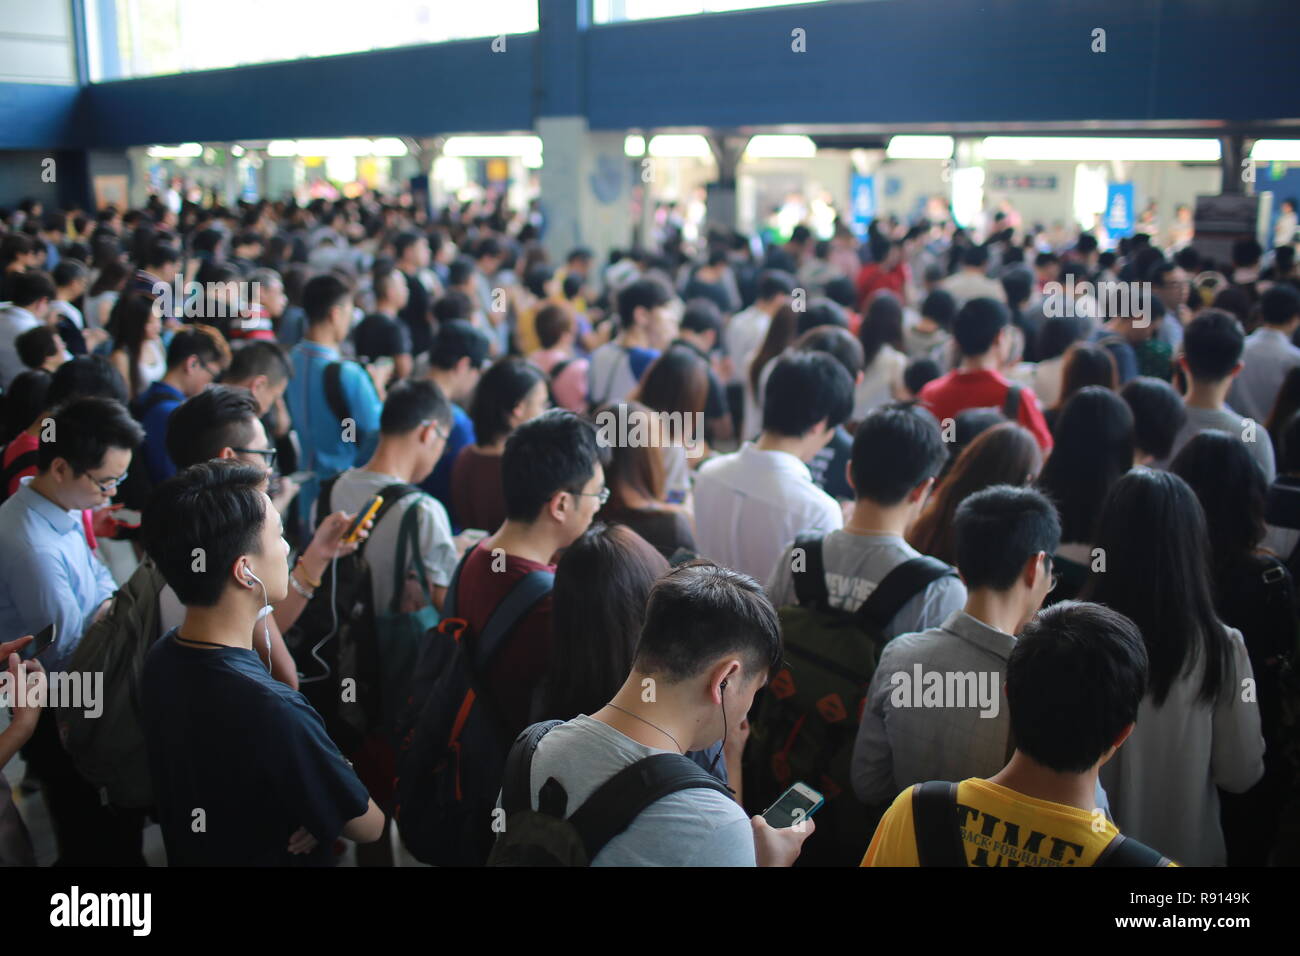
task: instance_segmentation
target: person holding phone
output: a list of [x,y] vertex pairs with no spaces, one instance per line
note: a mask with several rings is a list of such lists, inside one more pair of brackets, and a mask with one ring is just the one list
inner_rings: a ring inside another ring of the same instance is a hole
[[[701,561],[679,567],[659,579],[651,591],[631,673],[610,702],[590,716],[581,715],[551,730],[540,742],[533,758],[531,778],[535,781],[557,780],[567,793],[569,808],[579,808],[597,788],[625,767],[655,754],[706,750],[736,734],[756,695],[783,658],[778,616],[757,582],[744,574]],[[700,788],[677,791],[647,806],[624,832],[609,841],[591,862],[595,866],[791,866],[816,825],[803,814],[799,826],[775,828],[762,816],[749,817],[736,801],[714,790]]]
[[[4,706],[12,709],[9,724],[0,735],[0,866],[36,866],[34,851],[27,829],[13,801],[10,786],[3,772],[4,768],[31,738],[42,712],[42,706],[36,702],[35,692],[45,671],[37,659],[23,660],[22,656],[34,641],[33,636],[24,636],[15,641],[0,643],[0,666],[8,671],[7,685],[13,698],[3,701]],[[18,692],[19,685],[26,685],[23,693]]]
[[[51,672],[64,670],[85,629],[102,614],[117,587],[107,567],[95,556],[84,533],[82,511],[110,503],[131,465],[134,451],[141,446],[145,434],[120,402],[102,397],[74,398],[52,411],[49,430],[37,446],[37,475],[23,480],[16,493],[0,507],[0,643],[36,633],[54,623],[56,640],[42,655],[43,665]],[[43,784],[43,794],[52,819],[62,864],[103,861],[115,822],[93,788],[80,777],[60,742],[53,711],[45,711],[22,753]]]

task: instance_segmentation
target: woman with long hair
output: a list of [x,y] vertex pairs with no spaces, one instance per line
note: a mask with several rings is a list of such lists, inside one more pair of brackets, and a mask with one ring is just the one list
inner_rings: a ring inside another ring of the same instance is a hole
[[631,398],[642,403],[653,412],[664,413],[668,428],[661,436],[660,452],[665,464],[667,502],[687,505],[690,495],[690,472],[692,463],[698,465],[705,453],[703,429],[704,413],[707,406],[709,383],[707,361],[688,346],[676,345],[665,351],[651,364]]
[[1283,560],[1259,547],[1265,535],[1265,505],[1268,488],[1262,472],[1238,436],[1209,430],[1193,437],[1174,459],[1169,470],[1183,479],[1194,490],[1205,514],[1211,557],[1210,569],[1216,610],[1224,624],[1241,632],[1254,673],[1265,749],[1265,777],[1245,794],[1224,793],[1222,818],[1229,865],[1267,866],[1270,852],[1275,844],[1280,813],[1288,795],[1289,767],[1284,755],[1279,660],[1294,653],[1296,622],[1293,579]]
[[881,289],[872,295],[858,333],[864,352],[864,376],[855,388],[854,409],[850,421],[861,422],[872,409],[904,397],[903,374],[907,365],[904,341],[902,304],[891,291]]
[[798,313],[788,304],[779,309],[772,318],[762,344],[752,357],[742,357],[742,362],[746,362],[744,384],[744,406],[741,439],[751,440],[757,437],[762,428],[763,387],[766,381],[765,370],[782,354],[791,347],[798,336]]
[[1092,531],[1103,501],[1114,483],[1132,467],[1134,459],[1134,422],[1132,413],[1126,402],[1112,391],[1099,386],[1087,386],[1074,395],[1062,409],[1055,432],[1055,445],[1038,479],[1037,486],[1055,502],[1061,519],[1061,541],[1055,557],[1060,582],[1051,596],[1053,602],[1073,598],[1084,584],[1092,559]]
[[994,485],[1007,484],[1017,486],[1033,484],[1042,466],[1042,453],[1032,433],[1016,423],[1005,422],[983,432],[963,450],[907,535],[908,542],[919,551],[951,564],[956,564],[953,522],[958,506],[971,495]]
[[113,258],[106,261],[86,294],[86,306],[83,314],[88,328],[107,328],[112,310],[120,297],[131,275],[131,270],[114,249]]
[[1054,406],[1045,410],[1044,414],[1049,428],[1054,429],[1062,410],[1072,396],[1085,387],[1096,386],[1116,391],[1118,387],[1118,374],[1114,358],[1108,350],[1102,346],[1085,341],[1078,341],[1068,348],[1064,356],[1059,397]]
[[617,423],[621,414],[633,430],[639,416],[649,440],[644,442],[612,441],[606,443],[612,455],[604,470],[610,497],[597,516],[602,520],[619,522],[629,526],[669,559],[680,550],[694,553],[696,546],[690,521],[685,510],[666,501],[667,490],[664,459],[659,449],[658,419],[648,407],[632,400],[621,405],[609,404],[596,409],[595,418],[598,429],[606,422]]
[[519,357],[508,357],[499,360],[484,373],[475,390],[469,412],[475,431],[475,442],[462,448],[452,466],[451,493],[454,518],[459,527],[494,531],[505,521],[505,504],[501,478],[501,457],[510,434],[520,425],[542,414],[549,405],[547,378],[539,369]]
[[1224,865],[1227,860],[1217,789],[1240,793],[1252,787],[1264,772],[1259,708],[1253,697],[1242,692],[1254,675],[1241,633],[1226,626],[1216,615],[1208,563],[1209,542],[1204,514],[1193,490],[1177,475],[1137,467],[1115,482],[1100,514],[1095,539],[1105,566],[1095,564],[1081,598],[1105,604],[1129,617],[1141,631],[1149,659],[1147,690],[1131,735],[1100,770],[1115,821],[1122,831],[1187,866]]
[[161,317],[154,312],[154,299],[148,294],[136,292],[127,294],[118,299],[110,315],[109,326],[114,339],[114,347],[110,357],[111,362],[127,383],[132,401],[166,373],[166,353],[161,338],[163,326]]

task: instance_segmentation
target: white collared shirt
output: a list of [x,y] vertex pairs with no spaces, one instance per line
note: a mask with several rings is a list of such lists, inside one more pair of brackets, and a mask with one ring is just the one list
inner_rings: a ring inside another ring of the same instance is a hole
[[787,547],[803,532],[827,533],[842,528],[843,517],[840,505],[812,482],[808,466],[788,452],[760,450],[754,443],[746,443],[738,452],[718,457],[700,467],[695,486],[696,541],[700,553],[718,564],[748,574],[761,583],[770,580],[776,564]]

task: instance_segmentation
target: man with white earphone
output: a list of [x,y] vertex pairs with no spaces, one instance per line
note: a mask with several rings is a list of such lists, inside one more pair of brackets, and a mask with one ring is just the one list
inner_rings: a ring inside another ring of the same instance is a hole
[[153,644],[142,677],[142,722],[169,865],[329,865],[338,836],[369,843],[381,834],[385,818],[329,736],[320,717],[301,694],[274,679],[253,648],[254,640],[269,640],[268,614],[289,590],[288,549],[280,516],[263,490],[264,472],[256,467],[224,459],[194,465],[156,488],[142,519],[142,536],[146,551],[185,607],[184,621]]

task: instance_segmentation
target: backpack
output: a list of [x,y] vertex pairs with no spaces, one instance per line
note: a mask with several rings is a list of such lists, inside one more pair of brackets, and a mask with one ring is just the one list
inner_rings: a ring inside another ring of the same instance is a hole
[[342,384],[343,361],[333,361],[326,366],[323,373],[323,385],[327,403],[332,413],[340,423],[351,417],[350,409]]
[[[961,819],[957,802],[958,784],[944,781],[932,781],[914,785],[911,799],[919,865],[923,867],[968,867],[961,830]],[[1101,852],[1092,865],[1096,867],[1168,867],[1172,862],[1157,851],[1134,839],[1118,833]]]
[[57,710],[58,733],[79,774],[105,793],[110,804],[125,808],[151,807],[154,802],[148,756],[141,722],[140,685],[145,658],[161,634],[159,596],[166,584],[161,573],[147,557],[115,594],[107,612],[87,628],[69,662],[68,672],[103,673],[102,713],[90,718],[83,708],[62,707]]
[[499,805],[504,814],[503,822],[488,860],[488,866],[589,866],[603,847],[629,827],[644,809],[667,795],[688,789],[711,789],[731,797],[726,785],[688,758],[675,753],[654,754],[625,767],[603,783],[581,806],[568,815],[568,794],[553,776],[540,788],[537,811],[532,809],[531,769],[533,756],[544,735],[564,721],[550,720],[529,726],[515,741],[507,758]]
[[761,813],[795,782],[804,782],[822,792],[827,801],[818,814],[818,825],[799,856],[804,865],[857,865],[872,834],[872,814],[852,792],[850,771],[853,749],[870,681],[886,639],[883,632],[895,615],[910,600],[939,578],[956,573],[949,565],[927,555],[914,558],[893,569],[854,613],[829,606],[820,536],[801,536],[795,543],[806,554],[805,568],[793,574],[798,604],[779,609],[785,660],[750,712],[751,733],[744,755],[744,799],[749,813]]
[[[295,623],[282,634],[300,675],[299,690],[323,718],[327,731],[344,755],[355,754],[381,719],[381,665],[370,569],[364,541],[356,552],[336,559]],[[420,489],[405,483],[394,483],[379,491],[385,500],[373,519],[375,527],[396,503]],[[317,514],[323,518],[330,513],[330,497],[338,476],[322,481]]]
[[475,633],[466,620],[455,615],[460,574],[474,549],[470,548],[460,562],[449,585],[440,624],[426,635],[410,685],[411,690],[401,725],[402,737],[397,758],[394,817],[404,844],[417,859],[436,866],[484,865],[493,839],[492,816],[510,746],[511,730],[484,679],[495,655],[519,621],[552,590],[554,574],[535,570],[518,581],[493,613],[481,633]]
[[1018,419],[1021,400],[1022,387],[1017,384],[1011,384],[1004,399],[1002,413],[1007,420],[1015,423]]
[[32,449],[16,456],[10,464],[0,469],[0,504],[9,498],[8,488],[14,478],[28,469],[36,469],[38,462],[38,454],[36,449]]

